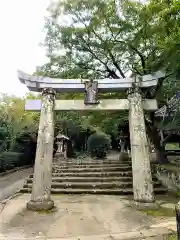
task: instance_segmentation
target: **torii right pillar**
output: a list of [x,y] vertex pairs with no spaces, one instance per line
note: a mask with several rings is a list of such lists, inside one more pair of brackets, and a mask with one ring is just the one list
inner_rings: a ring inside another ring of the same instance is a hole
[[131,149],[132,166],[133,176],[133,186],[134,200],[137,202],[151,203],[154,202],[154,196],[152,179],[150,161],[150,155],[145,125],[144,112],[143,108],[142,99],[139,83],[138,82],[134,84],[134,88],[130,89],[128,96],[129,104],[129,127],[130,131]]

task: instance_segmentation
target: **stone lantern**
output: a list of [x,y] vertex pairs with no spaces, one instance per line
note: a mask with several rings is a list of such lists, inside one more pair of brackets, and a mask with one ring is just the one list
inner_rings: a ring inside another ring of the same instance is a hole
[[67,142],[70,140],[69,137],[66,136],[60,133],[56,136],[56,142],[57,146],[56,157],[59,157],[57,158],[61,157],[65,159],[67,158]]

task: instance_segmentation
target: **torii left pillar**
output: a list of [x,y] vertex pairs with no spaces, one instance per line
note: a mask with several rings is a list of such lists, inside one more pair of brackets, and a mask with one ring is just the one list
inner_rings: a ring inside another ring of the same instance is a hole
[[27,208],[31,210],[49,210],[54,207],[54,203],[51,199],[51,193],[52,171],[53,148],[54,138],[54,115],[55,95],[55,91],[50,88],[43,90],[42,95],[42,103],[40,121],[39,126],[36,155],[34,170],[34,176],[32,190],[31,200],[27,204]]

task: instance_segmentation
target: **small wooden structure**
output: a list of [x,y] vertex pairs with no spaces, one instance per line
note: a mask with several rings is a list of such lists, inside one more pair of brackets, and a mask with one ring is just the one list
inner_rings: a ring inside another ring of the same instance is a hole
[[62,157],[66,159],[67,157],[67,142],[70,140],[69,137],[68,137],[64,135],[60,132],[56,137],[56,142],[57,146],[56,157]]

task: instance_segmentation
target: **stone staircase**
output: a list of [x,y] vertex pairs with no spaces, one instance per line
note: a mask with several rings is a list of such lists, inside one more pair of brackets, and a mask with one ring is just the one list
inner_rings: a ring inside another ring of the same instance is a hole
[[[52,188],[51,190],[52,194],[106,194],[129,195],[133,195],[132,178],[132,169],[130,161],[122,162],[118,160],[107,160],[109,159],[103,161],[99,160],[89,160],[91,161],[84,160],[80,161],[76,160],[72,161],[62,161],[60,165],[53,164],[52,181]],[[30,193],[32,189],[33,175],[32,173],[24,184],[23,189],[21,189],[21,193]],[[157,179],[157,178],[153,176],[153,180],[154,188],[156,194],[161,194],[167,191],[166,190]]]

